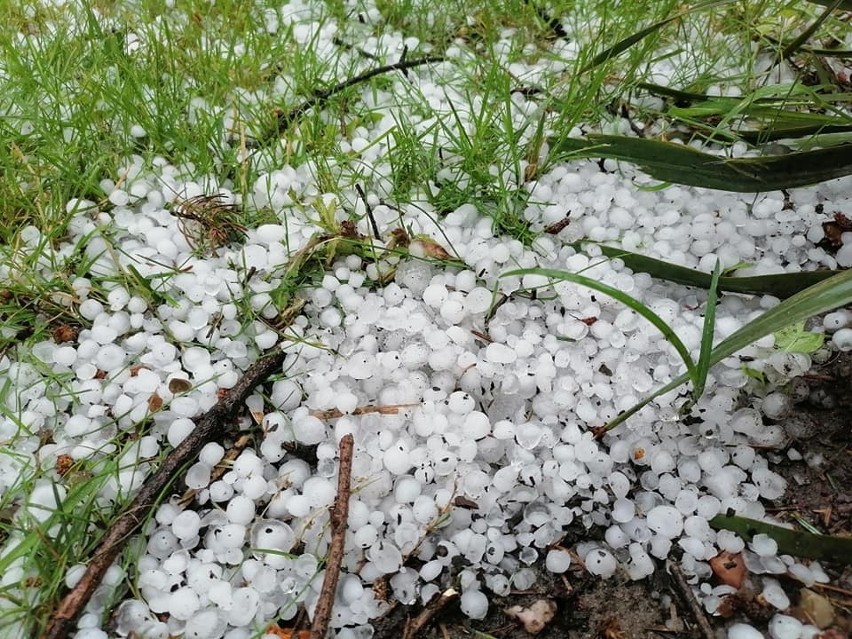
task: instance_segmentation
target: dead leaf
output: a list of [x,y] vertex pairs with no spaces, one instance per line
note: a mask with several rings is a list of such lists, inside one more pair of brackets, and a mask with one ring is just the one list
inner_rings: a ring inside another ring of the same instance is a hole
[[740,589],[747,574],[747,570],[741,554],[722,551],[709,561],[713,574],[718,578],[721,583],[735,588]]
[[281,628],[278,626],[273,624],[266,628],[264,632],[267,635],[273,635],[280,639],[310,639],[310,630],[295,630],[287,628]]
[[821,629],[825,629],[832,624],[835,618],[835,610],[829,599],[812,590],[803,587],[800,591],[800,602],[798,607],[807,622],[811,623]]
[[526,632],[533,634],[537,634],[543,630],[553,619],[558,608],[553,600],[545,599],[540,599],[527,608],[515,605],[509,608],[504,611],[506,615],[521,622]]
[[149,397],[148,402],[148,408],[149,412],[153,413],[158,411],[162,408],[163,400],[158,394],[154,393]]
[[427,257],[438,260],[447,261],[453,261],[456,259],[448,253],[442,246],[430,238],[420,237],[411,242],[409,249],[412,255],[416,257]]
[[187,392],[192,389],[192,385],[189,380],[181,378],[172,378],[168,383],[169,391],[175,394],[183,393]]

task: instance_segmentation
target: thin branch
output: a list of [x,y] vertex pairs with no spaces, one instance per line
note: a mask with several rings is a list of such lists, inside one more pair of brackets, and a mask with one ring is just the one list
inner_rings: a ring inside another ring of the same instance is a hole
[[104,534],[81,579],[63,598],[51,616],[46,630],[41,635],[41,639],[66,639],[74,621],[86,605],[109,567],[114,562],[124,545],[146,520],[151,510],[159,498],[207,443],[221,438],[225,430],[253,389],[274,373],[280,371],[285,357],[284,351],[280,351],[259,360],[252,365],[234,387],[212,408],[194,420],[196,425],[194,429],[167,457],[159,469],[145,481],[136,496]]
[[343,557],[348,518],[354,438],[350,433],[341,438],[339,446],[339,465],[337,493],[330,516],[331,540],[326,562],[324,578],[311,629],[311,639],[324,639],[328,630]]
[[403,71],[425,65],[440,62],[445,59],[440,56],[424,56],[426,57],[410,60],[402,59],[395,63],[378,67],[355,76],[328,89],[315,90],[312,96],[297,106],[285,112],[279,114],[275,128],[257,139],[255,146],[266,146],[282,135],[293,121],[314,107],[323,105],[333,96],[351,87],[365,82],[377,76],[396,71]]
[[454,601],[459,597],[459,593],[452,587],[441,593],[437,593],[426,605],[417,616],[409,620],[406,624],[403,633],[403,639],[416,639],[422,636],[421,631],[426,627],[436,614],[442,610],[450,603]]
[[670,575],[683,601],[690,612],[698,628],[700,636],[704,639],[715,639],[716,635],[706,616],[705,612],[699,603],[690,585],[688,584],[684,575],[678,564],[672,561],[667,561],[667,567]]

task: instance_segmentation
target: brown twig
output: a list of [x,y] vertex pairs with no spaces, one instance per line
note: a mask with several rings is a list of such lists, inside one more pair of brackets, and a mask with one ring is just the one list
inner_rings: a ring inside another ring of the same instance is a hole
[[[220,462],[214,468],[209,479],[208,484],[209,485],[221,478],[233,465],[233,463],[252,440],[252,435],[248,433],[244,433],[235,441],[225,454]],[[183,508],[189,505],[195,497],[200,491],[200,489],[192,488],[186,490],[177,503],[178,506]]]
[[409,620],[405,627],[403,634],[403,639],[416,639],[421,636],[420,632],[432,619],[435,615],[451,602],[458,598],[459,594],[456,590],[450,588],[443,592],[435,595],[426,605],[417,616]]
[[310,415],[321,420],[336,419],[348,415],[356,416],[376,413],[384,415],[397,415],[400,409],[415,407],[422,405],[419,403],[409,403],[407,404],[385,405],[381,406],[369,405],[355,408],[351,413],[344,413],[338,409],[318,410],[311,411]]
[[695,621],[699,631],[703,639],[715,639],[716,635],[707,618],[705,612],[697,600],[679,565],[672,561],[668,561],[667,564],[668,571],[683,601],[686,605]]
[[41,635],[41,639],[66,639],[73,622],[88,602],[109,567],[115,560],[123,546],[144,522],[150,511],[163,493],[183,471],[188,463],[196,457],[204,445],[219,438],[253,389],[273,373],[280,370],[286,354],[280,350],[274,354],[259,360],[249,368],[235,386],[209,410],[195,419],[195,429],[167,457],[160,468],[146,480],[136,496],[104,534],[81,579],[63,598],[50,617],[47,628]]
[[355,76],[328,89],[315,90],[310,98],[297,106],[278,115],[275,129],[259,137],[255,145],[266,146],[283,134],[292,122],[311,109],[327,102],[330,98],[346,89],[369,80],[374,77],[395,71],[403,71],[425,65],[443,61],[441,56],[426,56],[421,58],[409,60],[404,58],[393,64],[381,66]]
[[340,575],[340,569],[344,553],[345,535],[347,529],[354,439],[350,433],[341,438],[339,446],[339,465],[337,493],[330,516],[331,540],[326,562],[325,573],[311,629],[311,639],[324,639],[328,630],[335,595]]

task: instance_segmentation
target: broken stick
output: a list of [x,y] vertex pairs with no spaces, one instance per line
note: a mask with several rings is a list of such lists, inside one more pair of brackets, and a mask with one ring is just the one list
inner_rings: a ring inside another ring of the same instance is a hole
[[205,444],[220,438],[227,426],[251,392],[270,375],[281,370],[286,353],[280,349],[274,354],[259,360],[252,365],[232,389],[208,411],[195,419],[195,428],[167,457],[159,469],[145,481],[136,496],[104,534],[81,579],[63,598],[50,617],[47,628],[41,635],[41,639],[64,639],[68,636],[74,621],[86,605],[109,567],[115,560],[124,545],[145,521],[150,511],[163,493],[181,473],[187,464],[196,457]]
[[328,629],[340,574],[340,570],[344,553],[346,531],[348,526],[348,515],[354,440],[352,434],[347,434],[341,440],[339,446],[339,465],[337,493],[330,516],[331,540],[326,562],[325,573],[311,629],[311,639],[324,639]]

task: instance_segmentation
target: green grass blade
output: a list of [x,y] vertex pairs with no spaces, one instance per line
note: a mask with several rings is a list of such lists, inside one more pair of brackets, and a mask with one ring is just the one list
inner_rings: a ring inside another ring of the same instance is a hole
[[717,296],[721,271],[721,262],[717,259],[712,276],[705,312],[699,356],[696,366],[696,374],[693,383],[693,401],[697,401],[703,394],[709,369],[713,342]]
[[833,0],[807,0],[810,2],[824,6],[828,7],[837,4],[839,8],[843,10],[848,11],[852,10],[852,0],[841,0],[838,4]]
[[679,12],[674,15],[659,21],[628,36],[594,57],[594,58],[580,69],[580,73],[584,73],[619,55],[648,36],[687,14],[704,10],[738,1],[736,0],[711,0]]
[[779,554],[787,554],[798,557],[842,563],[846,565],[852,565],[852,537],[830,536],[811,532],[794,530],[760,521],[737,516],[717,515],[708,522],[713,528],[733,531],[747,541],[757,534],[766,534],[777,542]]
[[[795,323],[836,308],[852,303],[852,269],[839,273],[794,295],[742,327],[717,345],[713,350],[709,358],[710,367],[763,337]],[[675,389],[693,378],[689,375],[683,374],[621,414],[607,424],[606,429],[610,430],[623,422],[658,397]]]
[[[815,284],[834,276],[838,271],[823,270],[797,273],[788,273],[742,277],[719,276],[718,291],[761,295],[771,295],[780,299],[785,299]],[[595,244],[601,251],[603,255],[612,259],[620,259],[631,271],[648,273],[653,277],[680,284],[706,289],[710,288],[713,276],[707,273],[622,249],[588,241],[581,241],[571,244],[577,250],[582,252],[584,245]]]
[[779,59],[783,60],[796,53],[811,37],[828,18],[831,14],[843,4],[845,0],[835,0],[832,2],[826,2],[824,10],[820,16],[809,25],[807,29],[803,30],[802,33],[786,46],[779,55]]
[[504,273],[499,277],[531,275],[540,275],[551,279],[567,281],[584,286],[611,297],[638,313],[656,327],[672,345],[677,351],[686,365],[688,378],[693,379],[696,369],[695,364],[687,348],[672,329],[660,317],[639,301],[619,290],[582,275],[553,269],[530,268],[515,270]]
[[852,174],[852,143],[829,148],[783,155],[732,160],[699,151],[690,147],[656,140],[605,135],[591,135],[586,139],[568,138],[556,145],[557,156],[610,158],[635,163],[651,176],[661,181],[733,192],[761,192],[805,186]]

